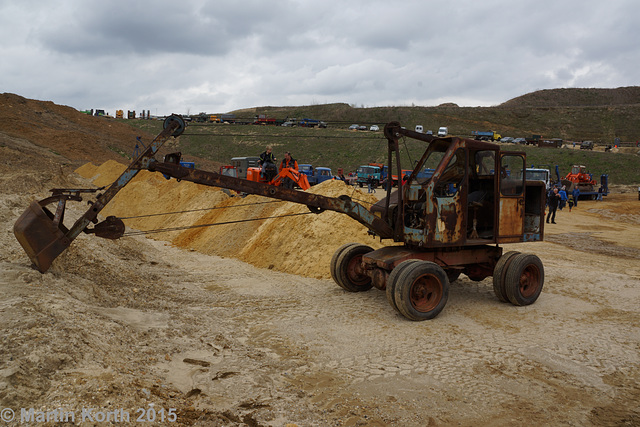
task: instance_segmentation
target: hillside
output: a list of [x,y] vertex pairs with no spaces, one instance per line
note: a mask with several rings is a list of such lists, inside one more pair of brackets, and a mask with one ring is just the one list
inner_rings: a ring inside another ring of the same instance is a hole
[[357,108],[344,103],[293,107],[263,107],[239,110],[233,113],[243,117],[264,114],[274,117],[311,117],[329,122],[333,126],[348,126],[353,123],[364,124],[381,124],[396,120],[410,128],[420,123],[426,129],[436,130],[441,126],[448,126],[455,135],[468,135],[474,130],[495,130],[506,136],[522,137],[538,133],[548,138],[561,138],[571,140],[591,139],[610,144],[616,137],[624,141],[636,141],[640,139],[638,132],[640,125],[640,86],[613,89],[558,89],[538,91],[515,98],[495,107],[459,107],[454,104],[445,104],[435,107],[385,107]]
[[[14,94],[4,93],[0,95],[0,132],[10,137],[25,139],[41,147],[45,147],[55,153],[62,155],[74,164],[83,163],[87,161],[98,162],[109,160],[124,160],[133,153],[136,137],[141,133],[123,123],[107,118],[90,116],[79,112],[71,107],[58,105],[52,102],[27,99]],[[141,134],[148,140],[150,135]]]
[[502,107],[514,108],[529,107],[568,107],[619,106],[640,104],[640,87],[634,86],[632,87],[622,87],[614,89],[579,88],[542,90],[520,96],[512,99],[500,105]]
[[[256,156],[270,143],[279,158],[284,151],[291,151],[300,163],[310,163],[317,166],[342,167],[349,171],[364,163],[385,161],[387,154],[386,141],[381,132],[354,132],[347,129],[351,123],[383,125],[390,121],[398,121],[410,129],[420,123],[427,129],[435,130],[442,125],[447,125],[453,135],[466,136],[473,130],[497,130],[504,136],[526,136],[534,134],[571,140],[593,139],[600,144],[611,143],[616,136],[625,141],[640,140],[640,103],[631,104],[638,92],[638,88],[590,90],[564,89],[537,92],[517,98],[497,107],[458,107],[451,105],[432,107],[390,107],[356,108],[344,103],[293,107],[257,107],[236,112],[238,117],[251,117],[260,114],[281,118],[288,117],[323,119],[329,123],[328,129],[221,125],[196,126],[194,122],[177,141],[164,147],[157,158],[171,151],[180,151],[201,168],[214,170],[222,164],[227,164],[232,156]],[[17,95],[0,93],[0,138],[21,138],[62,157],[61,163],[77,166],[88,161],[96,163],[112,160],[129,163],[139,135],[146,144],[161,131],[162,122],[154,120],[122,120],[84,115],[72,108],[47,101],[30,100]],[[640,182],[637,156],[630,154],[594,152],[569,153],[506,145],[506,149],[526,150],[531,162],[537,164],[559,165],[564,173],[573,162],[587,164],[594,174],[609,173],[613,183],[635,184]],[[408,140],[402,144],[402,164],[412,164],[424,151],[423,144]],[[585,92],[595,93],[590,106],[510,107],[504,105],[548,102],[555,105],[587,99]],[[615,105],[601,105],[609,100],[617,100]]]
[[343,104],[332,104],[295,107],[264,107],[241,111],[236,114],[264,114],[274,117],[311,117],[325,121],[334,127],[347,127],[353,123],[368,125],[399,121],[409,129],[419,124],[426,129],[436,130],[441,126],[447,126],[454,135],[470,135],[473,130],[496,130],[504,136],[523,137],[538,133],[546,138],[561,138],[567,140],[594,140],[604,143],[612,143],[615,137],[628,142],[640,140],[640,86],[614,89],[559,89],[539,91],[516,98],[495,107],[458,107],[449,103],[435,107],[384,107],[358,108]]
[[[63,163],[76,167],[87,162],[101,163],[110,160],[128,163],[134,154],[137,136],[141,137],[144,144],[148,144],[157,133],[150,134],[142,130],[133,128],[124,121],[106,117],[96,117],[84,114],[71,107],[59,105],[49,101],[32,100],[11,93],[1,93],[0,98],[0,141],[4,138],[17,138],[22,139],[63,157]],[[198,159],[201,164],[213,165],[204,159]]]

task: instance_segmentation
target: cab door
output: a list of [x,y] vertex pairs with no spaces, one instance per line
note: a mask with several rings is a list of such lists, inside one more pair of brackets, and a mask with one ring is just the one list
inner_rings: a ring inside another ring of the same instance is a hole
[[499,187],[498,222],[498,243],[506,243],[523,241],[524,229],[525,193],[525,158],[523,153],[503,152],[500,156]]

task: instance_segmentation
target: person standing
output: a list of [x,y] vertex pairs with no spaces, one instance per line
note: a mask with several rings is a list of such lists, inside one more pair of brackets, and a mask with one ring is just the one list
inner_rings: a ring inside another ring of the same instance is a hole
[[554,187],[549,196],[548,201],[549,211],[546,218],[546,223],[548,223],[551,218],[551,223],[556,224],[555,219],[556,213],[558,206],[560,198],[557,187]]
[[[285,168],[289,168],[298,171],[298,165],[296,159],[292,158],[290,152],[286,151],[284,157],[279,167],[279,173]],[[291,190],[294,186],[294,181],[287,177],[283,183],[285,188],[290,188]]]
[[576,185],[573,190],[572,193],[573,199],[573,203],[574,207],[578,207],[577,206],[578,199],[580,195],[580,191],[577,185]]
[[566,186],[563,186],[559,191],[558,193],[560,197],[560,201],[559,208],[561,211],[565,206],[567,202],[568,198],[566,190]]

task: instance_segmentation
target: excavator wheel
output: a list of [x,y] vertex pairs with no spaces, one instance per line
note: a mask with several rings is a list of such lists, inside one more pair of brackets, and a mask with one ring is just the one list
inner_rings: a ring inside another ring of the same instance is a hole
[[372,287],[371,278],[365,272],[362,266],[362,256],[367,253],[372,252],[372,248],[366,245],[358,244],[353,244],[343,249],[336,259],[335,273],[337,278],[336,282],[344,289],[350,292],[359,292],[368,290]]
[[337,262],[338,258],[344,250],[351,246],[357,245],[357,243],[347,243],[339,248],[335,251],[330,262],[330,272],[333,280],[339,285],[344,288],[344,286],[338,281],[340,280],[339,275],[337,272]]
[[501,256],[496,265],[494,269],[493,278],[493,286],[494,292],[497,298],[502,302],[509,302],[504,286],[505,274],[507,268],[514,256],[520,253],[516,251],[509,251]]
[[514,305],[521,306],[533,304],[539,296],[542,290],[544,282],[544,269],[541,261],[536,255],[530,254],[519,254],[514,256],[507,268],[504,283],[504,287],[507,298]]
[[410,320],[417,321],[428,320],[437,316],[445,306],[448,299],[449,283],[446,273],[439,265],[429,261],[420,261],[408,265],[401,273],[396,282],[395,289],[395,300],[398,311]]
[[391,272],[388,277],[385,291],[386,291],[386,296],[389,303],[396,311],[399,311],[396,304],[395,299],[395,293],[396,283],[398,278],[407,266],[419,261],[415,259],[410,259],[402,262],[395,267]]

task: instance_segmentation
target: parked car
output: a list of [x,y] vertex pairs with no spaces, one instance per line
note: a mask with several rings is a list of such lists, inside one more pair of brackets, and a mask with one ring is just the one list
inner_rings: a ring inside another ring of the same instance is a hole
[[513,143],[526,145],[527,143],[527,142],[525,138],[515,138],[513,141]]
[[502,137],[500,141],[503,143],[512,143],[514,142],[514,138],[512,137]]
[[592,141],[582,141],[580,145],[580,149],[586,149],[593,150],[594,146],[594,142]]
[[296,126],[296,122],[290,121],[286,121],[281,125],[284,127],[291,127]]
[[349,130],[357,130],[359,129],[359,125],[355,124],[352,124],[349,128]]
[[377,125],[372,125],[369,130],[372,131],[379,131],[379,126]]
[[423,131],[423,126],[421,125],[416,125],[415,128],[415,132],[417,132],[422,133]]
[[428,135],[433,135],[433,131],[431,130],[427,130],[426,133]]
[[361,130],[365,131],[367,130],[367,126],[363,125],[360,125],[358,129]]

